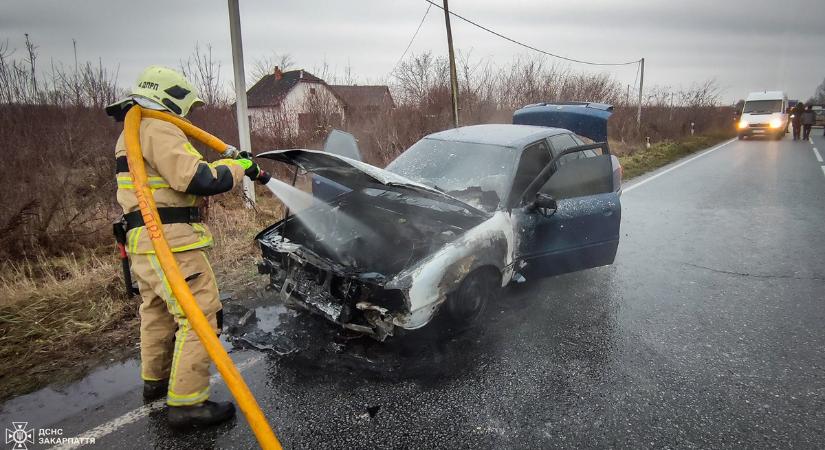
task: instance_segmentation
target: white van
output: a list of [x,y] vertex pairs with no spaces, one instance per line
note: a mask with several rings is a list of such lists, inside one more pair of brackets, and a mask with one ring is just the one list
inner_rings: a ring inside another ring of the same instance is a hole
[[789,117],[787,113],[788,99],[784,92],[780,91],[751,92],[746,100],[737,125],[739,139],[752,136],[763,136],[781,139],[787,131]]

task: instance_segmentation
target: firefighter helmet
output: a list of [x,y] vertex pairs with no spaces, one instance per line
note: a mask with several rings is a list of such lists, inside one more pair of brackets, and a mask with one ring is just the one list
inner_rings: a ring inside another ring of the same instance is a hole
[[153,65],[146,68],[138,78],[131,92],[131,96],[143,97],[157,103],[178,116],[185,117],[190,111],[192,107],[205,104],[199,97],[195,89],[183,75],[176,71],[165,67]]

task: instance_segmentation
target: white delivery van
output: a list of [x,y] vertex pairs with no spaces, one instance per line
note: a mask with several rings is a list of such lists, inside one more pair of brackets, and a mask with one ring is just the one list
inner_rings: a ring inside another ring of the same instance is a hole
[[739,140],[745,137],[758,136],[771,137],[775,139],[781,139],[786,132],[789,117],[787,113],[788,99],[783,91],[763,91],[761,92],[753,92],[748,95],[742,110],[737,127]]

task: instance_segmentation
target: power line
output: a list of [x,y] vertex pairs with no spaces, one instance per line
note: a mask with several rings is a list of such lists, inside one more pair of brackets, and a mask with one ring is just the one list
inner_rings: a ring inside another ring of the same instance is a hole
[[[589,65],[600,66],[619,66],[635,64],[639,64],[640,60],[631,61],[619,63],[605,63],[585,61],[567,57],[552,53],[521,42],[490,29],[460,15],[450,10],[450,14],[468,23],[492,34],[506,40],[518,45],[543,54],[552,57],[572,62]],[[443,10],[443,7],[430,0],[424,0],[432,6],[435,6]]]
[[391,76],[403,60],[409,50],[421,28],[433,4],[429,4],[417,28],[409,42],[406,48],[397,62],[390,73]]

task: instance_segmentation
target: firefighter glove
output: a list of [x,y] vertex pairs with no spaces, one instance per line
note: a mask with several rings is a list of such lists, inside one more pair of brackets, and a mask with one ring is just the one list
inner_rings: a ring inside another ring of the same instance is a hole
[[261,173],[261,169],[259,167],[256,163],[249,159],[239,159],[235,161],[237,161],[245,170],[244,174],[248,177],[253,181],[257,179]]

